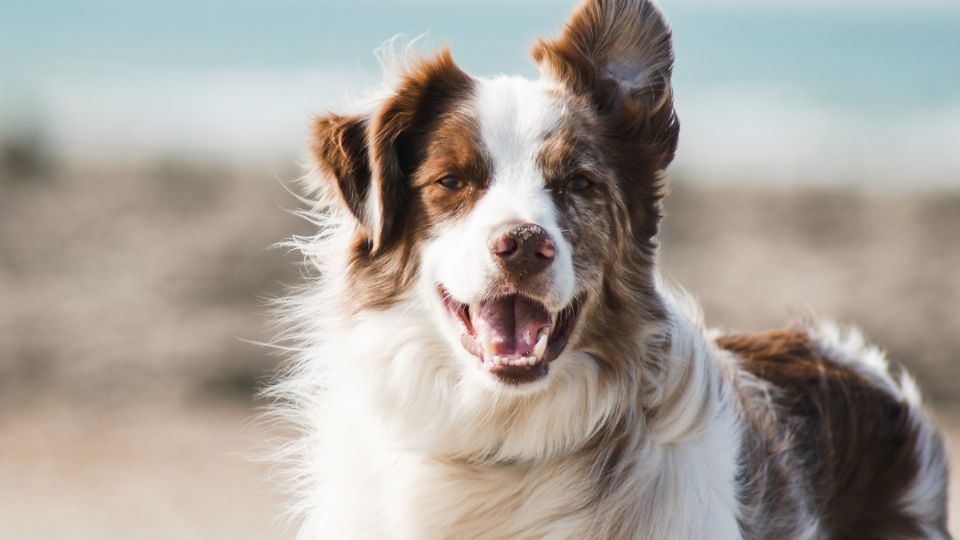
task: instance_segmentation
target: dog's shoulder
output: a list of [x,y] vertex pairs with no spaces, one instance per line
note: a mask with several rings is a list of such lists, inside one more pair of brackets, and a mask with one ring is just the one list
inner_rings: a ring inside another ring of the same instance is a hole
[[[831,538],[927,538],[945,535],[945,515],[934,507],[945,491],[946,470],[943,443],[921,405],[917,390],[909,376],[892,370],[883,352],[867,344],[857,330],[841,330],[834,325],[822,324],[751,334],[723,334],[715,340],[720,348],[736,355],[743,376],[752,381],[753,391],[741,391],[745,420],[764,443],[766,453],[784,453],[806,476],[808,508]],[[770,456],[746,456],[744,461],[763,460]]]

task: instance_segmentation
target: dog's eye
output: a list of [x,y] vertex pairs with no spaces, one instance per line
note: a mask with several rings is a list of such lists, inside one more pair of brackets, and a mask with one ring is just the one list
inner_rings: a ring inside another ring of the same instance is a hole
[[588,189],[594,185],[594,183],[588,179],[579,175],[578,177],[574,177],[569,180],[566,185],[566,189],[571,192],[582,192]]
[[451,190],[458,190],[463,188],[466,184],[465,182],[454,176],[448,176],[438,181],[439,184],[445,188]]

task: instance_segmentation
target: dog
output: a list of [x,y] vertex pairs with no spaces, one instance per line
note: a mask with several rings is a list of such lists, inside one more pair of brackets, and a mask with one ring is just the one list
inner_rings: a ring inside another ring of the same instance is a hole
[[271,390],[280,414],[300,429],[279,458],[290,464],[283,482],[294,490],[301,539],[342,538],[820,539],[949,538],[946,522],[947,467],[943,443],[910,377],[853,331],[813,320],[762,334],[723,334],[705,330],[696,306],[657,277],[657,240],[666,171],[676,152],[679,130],[670,81],[674,59],[670,26],[653,0],[584,0],[557,39],[537,41],[532,51],[540,78],[470,76],[457,66],[448,49],[403,63],[384,93],[355,113],[320,115],[312,127],[309,219],[317,224],[317,234],[292,240],[315,270],[283,308],[287,344],[294,352],[288,371]]

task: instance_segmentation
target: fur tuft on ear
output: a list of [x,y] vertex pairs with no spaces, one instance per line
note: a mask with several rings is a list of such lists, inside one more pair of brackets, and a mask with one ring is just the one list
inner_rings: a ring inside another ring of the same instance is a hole
[[606,112],[636,103],[642,104],[650,110],[672,105],[670,82],[674,57],[672,48],[670,26],[653,0],[586,0],[574,13],[561,37],[553,41],[539,40],[531,52],[543,75],[563,82],[576,92],[590,96],[600,111]]
[[423,138],[453,100],[470,92],[474,80],[456,65],[447,48],[432,58],[424,59],[408,68],[391,95],[384,100],[376,111],[366,115],[348,117],[332,114],[320,117],[315,121],[312,151],[321,171],[336,181],[335,187],[341,201],[360,224],[371,254],[377,254],[390,245],[404,228],[403,219],[408,212],[410,180],[423,158]]

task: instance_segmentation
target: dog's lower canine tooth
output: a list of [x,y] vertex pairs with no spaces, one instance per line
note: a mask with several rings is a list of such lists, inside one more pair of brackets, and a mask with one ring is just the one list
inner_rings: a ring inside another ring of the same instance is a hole
[[536,359],[542,359],[545,353],[547,345],[548,340],[548,336],[546,332],[543,332],[539,338],[534,348],[533,354]]

